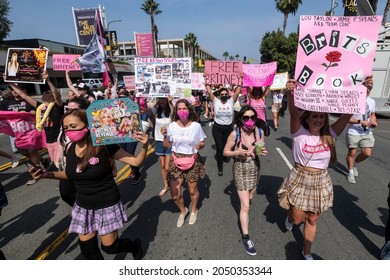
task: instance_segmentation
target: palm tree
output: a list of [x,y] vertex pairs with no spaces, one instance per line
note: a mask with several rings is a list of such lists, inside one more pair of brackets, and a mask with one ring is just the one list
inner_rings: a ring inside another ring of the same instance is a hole
[[240,56],[241,55],[236,54],[235,56],[236,60],[238,60]]
[[234,60],[234,56],[233,55],[229,55],[229,60],[232,61]]
[[229,56],[229,54],[226,50],[223,54],[223,57],[225,58],[225,62]]
[[155,15],[161,14],[162,12],[159,8],[159,3],[158,3],[153,0],[144,0],[144,2],[141,7],[141,8],[144,12],[150,16],[151,24],[151,28],[153,40],[153,45],[154,57],[157,57],[158,51],[157,52],[158,34],[158,30],[156,25],[155,24]]
[[386,7],[385,5],[384,12],[382,22],[382,24],[384,27],[387,21],[388,14],[390,9],[390,0],[387,0]]
[[303,4],[301,0],[275,0],[277,12],[278,11],[284,14],[283,29],[283,34],[284,36],[287,24],[288,15],[291,14],[295,15],[296,11],[297,12],[299,5]]
[[184,40],[188,45],[190,50],[190,53],[193,55],[191,56],[194,61],[195,57],[195,50],[199,47],[198,43],[197,38],[194,33],[189,32],[185,37]]

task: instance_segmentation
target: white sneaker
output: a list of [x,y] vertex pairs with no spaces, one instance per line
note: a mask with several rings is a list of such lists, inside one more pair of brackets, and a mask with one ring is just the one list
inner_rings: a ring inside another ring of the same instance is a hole
[[187,217],[188,212],[188,208],[185,208],[185,210],[186,210],[184,214],[180,213],[177,223],[177,227],[181,227],[184,223],[186,215]]
[[16,154],[14,155],[13,155],[11,160],[12,162],[12,168],[16,168],[19,164],[21,156],[17,154]]
[[347,179],[349,183],[354,184],[356,184],[355,175],[350,173],[347,174]]
[[358,170],[356,166],[353,167],[353,172],[355,177],[358,177]]
[[288,219],[288,217],[287,215],[285,222],[285,227],[287,231],[291,231],[293,228],[293,223],[290,223]]
[[303,249],[302,251],[302,256],[303,256],[305,260],[314,260],[313,256],[310,254],[311,253],[305,255]]
[[191,225],[195,223],[197,219],[198,211],[198,210],[195,212],[191,212],[189,220],[189,224]]

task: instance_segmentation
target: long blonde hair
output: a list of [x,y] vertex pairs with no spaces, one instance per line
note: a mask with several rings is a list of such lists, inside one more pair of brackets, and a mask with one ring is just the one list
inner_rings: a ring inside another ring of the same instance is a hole
[[[333,137],[330,132],[329,117],[329,116],[326,112],[325,115],[325,122],[323,127],[322,127],[320,131],[321,141],[322,144],[325,144],[330,147],[331,157],[330,161],[333,165],[337,162],[336,143]],[[306,120],[309,116],[311,113],[315,113],[316,112],[309,111],[305,111],[301,114],[300,118],[300,122],[301,124],[305,129],[309,130],[309,127]]]

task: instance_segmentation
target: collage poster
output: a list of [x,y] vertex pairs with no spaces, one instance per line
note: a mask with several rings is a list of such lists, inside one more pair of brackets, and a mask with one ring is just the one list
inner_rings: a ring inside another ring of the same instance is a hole
[[5,68],[5,82],[12,82],[31,83],[44,84],[45,80],[41,76],[42,73],[46,71],[46,66],[48,55],[49,50],[45,48],[9,48],[8,50],[6,63]]
[[135,141],[133,134],[138,131],[142,131],[138,105],[129,98],[122,98],[118,99],[97,100],[88,107],[87,112],[90,134],[91,132],[92,142],[94,146],[118,143],[134,142]]
[[179,98],[187,96],[191,96],[191,58],[143,58],[137,57],[135,60],[135,79],[137,96],[164,97],[171,95]]

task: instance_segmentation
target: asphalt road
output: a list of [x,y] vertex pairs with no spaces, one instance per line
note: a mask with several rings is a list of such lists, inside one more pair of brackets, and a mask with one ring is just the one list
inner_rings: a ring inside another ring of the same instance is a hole
[[[232,180],[232,162],[225,164],[223,178],[217,175],[214,143],[209,124],[203,119],[203,127],[207,136],[205,149],[200,151],[205,162],[207,177],[199,182],[200,196],[198,221],[193,225],[188,225],[188,216],[182,228],[176,228],[176,222],[179,214],[168,193],[162,199],[157,195],[162,187],[159,166],[156,155],[152,152],[148,157],[142,170],[143,178],[138,185],[131,185],[131,179],[125,179],[129,171],[129,167],[120,165],[119,187],[129,220],[119,234],[124,237],[134,238],[139,237],[143,241],[144,260],[302,260],[301,252],[303,240],[301,231],[303,227],[295,227],[291,233],[284,229],[285,210],[279,208],[275,194],[283,179],[289,172],[288,164],[292,163],[291,146],[291,139],[289,131],[289,116],[281,118],[279,129],[271,134],[266,140],[268,155],[261,158],[261,178],[256,195],[251,205],[250,220],[250,235],[257,250],[257,256],[248,256],[242,245],[238,221],[239,201]],[[338,154],[338,163],[328,170],[333,180],[335,196],[333,208],[322,214],[318,223],[316,239],[312,248],[314,259],[339,260],[374,260],[379,258],[380,250],[384,243],[385,222],[389,213],[386,201],[388,194],[390,151],[390,119],[380,118],[378,126],[375,130],[376,145],[373,151],[373,157],[360,164],[357,185],[348,184],[345,177],[346,171],[345,157],[347,151],[344,134],[339,137],[337,148]],[[9,205],[3,209],[0,219],[0,247],[9,260],[47,259],[52,260],[67,260],[82,259],[75,234],[67,234],[71,208],[60,199],[57,180],[42,180],[31,186],[24,185],[30,178],[23,163],[13,170],[5,158],[0,158],[0,180],[4,186],[9,200]],[[0,135],[0,149],[11,151],[8,136]],[[132,259],[132,255],[120,254],[118,255],[104,255],[106,259]],[[188,193],[185,189],[184,194],[187,207],[189,203]]]

